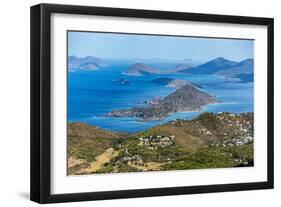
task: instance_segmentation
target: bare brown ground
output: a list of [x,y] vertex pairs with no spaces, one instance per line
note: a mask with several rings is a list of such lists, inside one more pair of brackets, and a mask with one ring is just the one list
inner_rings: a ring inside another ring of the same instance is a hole
[[110,161],[110,160],[118,155],[118,151],[116,151],[112,148],[109,148],[101,154],[96,157],[94,161],[90,163],[90,167],[81,169],[77,172],[74,174],[86,174],[93,173],[100,169],[104,166],[104,164]]

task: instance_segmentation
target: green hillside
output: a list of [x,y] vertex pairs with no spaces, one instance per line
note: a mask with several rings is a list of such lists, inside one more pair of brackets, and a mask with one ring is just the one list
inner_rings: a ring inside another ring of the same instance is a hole
[[138,171],[180,170],[187,169],[220,168],[226,167],[253,166],[253,113],[246,113],[238,115],[230,113],[221,113],[217,114],[209,113],[204,113],[192,120],[177,120],[166,123],[136,134],[119,134],[99,129],[90,125],[79,123],[70,123],[68,129],[68,146],[69,170],[69,174],[133,172]]

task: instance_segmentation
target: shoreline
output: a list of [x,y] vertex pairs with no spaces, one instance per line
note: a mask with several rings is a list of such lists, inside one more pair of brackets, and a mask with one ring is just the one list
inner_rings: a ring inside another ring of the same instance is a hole
[[[169,116],[162,120],[158,121],[159,120],[149,121],[142,121],[136,117],[109,117],[112,119],[119,119],[126,118],[133,119],[131,120],[137,123],[135,124],[148,123],[146,124],[159,123],[145,129],[141,129],[133,131],[126,131],[112,130],[108,128],[101,127],[97,125],[88,122],[82,121],[71,121],[67,120],[67,124],[80,123],[86,124],[95,127],[99,129],[104,130],[115,133],[121,133],[132,134],[139,133],[143,131],[145,131],[157,126],[161,126],[170,123],[168,122],[179,121],[177,120],[184,121],[192,121],[194,120],[201,115],[205,113],[211,113],[215,115],[222,114],[220,113],[225,113],[232,114],[240,116],[246,113],[250,113],[254,114],[254,112],[252,111],[246,111],[239,113],[224,111],[215,112],[199,110],[195,110],[193,111],[189,111],[177,112],[173,113]],[[195,113],[199,112],[202,111],[202,113],[199,113],[189,118],[178,118],[168,119],[170,118],[174,115],[179,114],[184,114]],[[205,108],[214,105],[219,104],[221,103],[215,103],[204,106],[203,108]],[[99,116],[95,116],[96,119]],[[103,117],[108,117],[106,116],[100,116]]]

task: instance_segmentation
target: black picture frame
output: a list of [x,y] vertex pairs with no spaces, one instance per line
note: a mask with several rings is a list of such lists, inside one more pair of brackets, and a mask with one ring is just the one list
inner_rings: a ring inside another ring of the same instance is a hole
[[[273,100],[274,90],[273,66],[274,62],[274,20],[270,18],[203,14],[161,11],[143,10],[81,6],[48,4],[40,4],[31,7],[31,34],[30,38],[31,46],[31,142],[31,150],[30,155],[31,159],[30,190],[30,200],[40,203],[47,203],[112,199],[157,196],[203,193],[234,191],[265,189],[272,189],[274,186],[274,148],[273,144],[274,116]],[[91,15],[122,17],[145,18],[171,20],[202,22],[211,22],[256,25],[262,25],[267,26],[268,39],[267,56],[268,61],[267,70],[268,77],[267,84],[267,97],[268,109],[267,125],[268,129],[267,136],[267,182],[255,182],[232,184],[206,185],[200,186],[176,187],[114,191],[98,192],[91,192],[68,194],[51,194],[51,179],[50,175],[51,165],[50,153],[51,149],[50,137],[51,121],[50,107],[51,99],[50,82],[51,78],[50,63],[51,53],[50,46],[50,31],[51,33],[50,16],[54,13],[61,13]]]

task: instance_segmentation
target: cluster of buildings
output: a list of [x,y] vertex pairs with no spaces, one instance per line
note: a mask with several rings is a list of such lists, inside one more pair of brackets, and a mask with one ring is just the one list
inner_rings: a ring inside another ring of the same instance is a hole
[[244,134],[248,134],[252,133],[253,129],[253,123],[251,121],[241,118],[241,116],[231,113],[218,113],[218,114],[217,118],[221,121],[227,124],[228,126],[237,128],[240,131]]
[[251,136],[247,136],[245,137],[237,137],[229,139],[222,141],[216,141],[211,143],[210,146],[217,147],[231,147],[238,146],[242,145],[247,144],[253,141],[253,137]]
[[156,149],[160,147],[164,147],[169,146],[174,144],[175,137],[174,135],[168,136],[163,136],[159,135],[155,136],[150,135],[149,137],[140,137],[138,138],[139,142],[138,145],[141,146],[145,147],[149,149]]
[[230,147],[243,145],[252,142],[254,138],[253,137],[253,122],[238,115],[232,113],[228,113],[222,112],[224,113],[218,113],[218,114],[217,118],[223,123],[227,125],[233,130],[230,131],[234,130],[234,132],[231,136],[231,138],[226,137],[230,135],[226,133],[222,134],[227,138],[228,139],[216,141],[211,144],[211,146],[222,147]]

